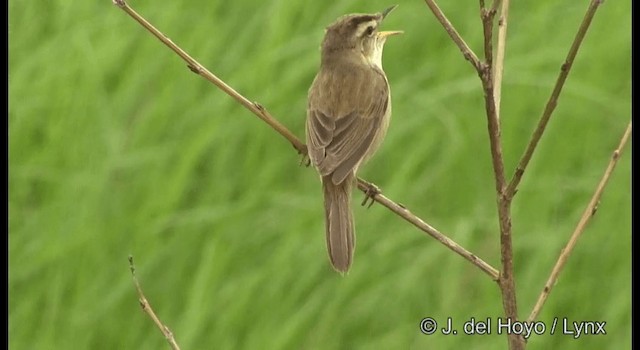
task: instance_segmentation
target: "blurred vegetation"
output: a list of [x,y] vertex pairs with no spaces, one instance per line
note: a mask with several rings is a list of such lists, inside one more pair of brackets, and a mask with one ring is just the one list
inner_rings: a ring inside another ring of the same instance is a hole
[[[233,100],[188,70],[183,62],[109,1],[37,2],[9,0],[9,333],[10,349],[168,349],[161,334],[139,308],[126,261],[130,253],[136,258],[139,278],[152,305],[185,349],[342,349],[506,348],[506,336],[424,336],[417,325],[427,315],[443,322],[449,316],[460,328],[463,321],[502,315],[499,289],[479,270],[382,207],[354,208],[358,238],[354,267],[344,279],[332,271],[326,257],[320,184],[314,171],[296,166],[299,159],[289,144]],[[382,149],[360,173],[390,196],[493,265],[500,266],[494,189],[480,82],[422,1],[401,2],[383,28],[405,30],[404,36],[391,38],[385,51],[385,68],[392,86],[394,111],[391,127]],[[631,109],[631,2],[606,1],[596,15],[552,119],[514,200],[513,219],[516,276],[520,316],[527,317],[560,251],[577,222],[629,120]],[[294,132],[303,138],[307,90],[317,70],[323,28],[343,13],[379,11],[392,3],[377,1],[186,1],[174,2],[131,1],[132,6],[190,54],[248,98],[259,101]],[[577,320],[606,321],[607,336],[540,335],[530,338],[528,349],[629,349],[631,341],[631,240],[630,149],[626,149],[592,221],[570,259],[539,318],[547,323],[557,316]],[[505,164],[510,174],[529,139],[587,6],[587,1],[513,3],[510,17],[502,113]],[[480,55],[482,35],[477,3],[445,2],[439,4],[472,48]]]

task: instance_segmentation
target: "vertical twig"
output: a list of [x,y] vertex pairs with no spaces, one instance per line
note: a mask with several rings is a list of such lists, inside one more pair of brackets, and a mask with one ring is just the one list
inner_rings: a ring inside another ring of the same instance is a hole
[[[480,15],[483,27],[485,61],[481,64],[483,68],[479,72],[483,87],[486,113],[488,121],[488,129],[496,190],[496,198],[500,231],[501,260],[502,266],[499,282],[505,316],[512,321],[517,321],[518,317],[516,291],[514,275],[511,221],[511,199],[505,196],[506,184],[502,151],[500,123],[497,110],[493,71],[494,67],[493,58],[493,35],[495,14],[499,5],[499,0],[494,1],[491,8],[484,7],[484,1],[480,0]],[[520,335],[513,333],[508,333],[508,340],[510,350],[520,350],[525,348],[524,340]]]
[[[498,21],[498,38],[496,52],[495,65],[493,79],[495,104],[496,108],[496,114],[499,121],[500,119],[501,97],[501,90],[503,77],[506,42],[508,15],[510,0],[503,0],[502,2],[500,15]],[[497,3],[497,0],[494,2]]]
[[499,201],[505,187],[505,177],[503,159],[502,153],[500,124],[497,117],[496,106],[494,96],[494,90],[492,73],[493,65],[493,55],[492,34],[493,20],[495,16],[495,10],[481,8],[481,18],[483,23],[484,37],[484,44],[485,62],[480,64],[481,68],[478,72],[483,86],[486,113],[488,120],[488,124],[492,161],[494,171],[496,191],[498,196]]
[[620,141],[618,146],[614,151],[607,167],[589,202],[567,244],[562,250],[554,267],[528,318],[527,322],[533,322],[538,316],[558,278],[577,242],[591,218],[595,215],[601,197],[603,192],[623,150],[630,136],[632,125],[630,121]]
[[[480,15],[482,20],[484,39],[484,62],[479,61],[466,44],[433,0],[425,0],[428,6],[438,20],[469,61],[473,64],[482,82],[490,143],[492,164],[494,172],[500,232],[502,270],[498,281],[501,291],[505,316],[513,320],[517,320],[517,306],[515,284],[513,273],[513,253],[511,235],[510,197],[505,196],[506,184],[501,142],[501,135],[497,104],[500,98],[495,96],[495,84],[501,85],[501,72],[499,76],[500,81],[495,80],[492,72],[494,68],[493,61],[493,27],[495,15],[500,4],[501,0],[493,0],[490,8],[486,8],[484,0],[479,0],[480,6]],[[524,349],[524,341],[518,334],[508,334],[510,350]],[[502,70],[504,56],[501,55],[498,65],[499,69]],[[503,48],[506,37],[503,33],[499,46]],[[503,12],[505,17],[508,12]]]

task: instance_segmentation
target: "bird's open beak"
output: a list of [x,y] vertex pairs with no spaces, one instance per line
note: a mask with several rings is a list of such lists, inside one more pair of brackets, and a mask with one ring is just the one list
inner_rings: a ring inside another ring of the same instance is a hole
[[381,14],[383,19],[397,7],[399,5],[394,5],[384,10]]
[[379,38],[385,39],[390,36],[402,34],[405,33],[402,31],[381,31],[377,34]]
[[[377,34],[379,38],[384,39],[385,39],[390,36],[401,34],[404,32],[402,31],[381,31]],[[386,18],[386,16],[394,10],[398,5],[394,5],[382,11],[382,19]]]

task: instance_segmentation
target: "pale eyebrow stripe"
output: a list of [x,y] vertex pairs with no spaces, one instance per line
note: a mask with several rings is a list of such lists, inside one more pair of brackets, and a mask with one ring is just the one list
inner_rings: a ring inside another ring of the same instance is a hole
[[362,35],[367,28],[371,25],[372,25],[375,27],[377,27],[377,21],[373,20],[368,20],[370,21],[363,22],[358,24],[357,32],[357,36],[362,36]]

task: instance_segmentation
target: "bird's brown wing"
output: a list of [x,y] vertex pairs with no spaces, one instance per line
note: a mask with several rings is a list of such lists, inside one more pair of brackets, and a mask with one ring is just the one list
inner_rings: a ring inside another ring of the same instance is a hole
[[376,69],[352,67],[342,67],[347,69],[320,70],[309,92],[309,101],[306,127],[309,155],[314,165],[322,176],[330,175],[333,183],[340,184],[361,162],[380,131],[382,120],[388,106],[388,84],[382,72]]

